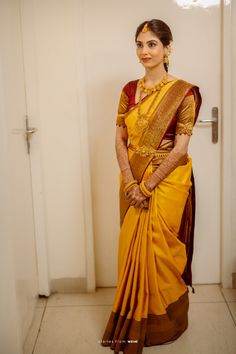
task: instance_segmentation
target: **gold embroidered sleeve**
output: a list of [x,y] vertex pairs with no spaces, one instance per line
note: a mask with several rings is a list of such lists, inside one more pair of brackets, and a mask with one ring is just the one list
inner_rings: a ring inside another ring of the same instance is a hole
[[192,135],[193,125],[194,127],[195,112],[195,108],[196,110],[194,96],[193,94],[185,97],[177,111],[177,121],[175,134],[183,134]]
[[116,125],[121,126],[126,126],[125,121],[125,115],[128,109],[129,102],[129,98],[126,93],[122,90],[118,107],[118,112],[116,120]]

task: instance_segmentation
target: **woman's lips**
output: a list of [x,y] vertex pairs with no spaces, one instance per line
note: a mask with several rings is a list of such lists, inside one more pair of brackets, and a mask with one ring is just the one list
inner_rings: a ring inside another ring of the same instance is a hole
[[150,58],[142,58],[141,60],[144,62],[146,62],[152,59]]

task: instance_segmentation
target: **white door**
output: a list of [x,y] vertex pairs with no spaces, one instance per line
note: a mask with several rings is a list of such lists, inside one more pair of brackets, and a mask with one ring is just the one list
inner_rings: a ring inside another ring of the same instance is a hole
[[[83,42],[80,18],[82,0],[60,1],[21,0],[21,9],[27,82],[26,89],[32,115],[30,123],[38,128],[38,133],[33,137],[31,157],[34,204],[37,209],[35,213],[37,246],[38,250],[39,282],[41,293],[45,294],[45,286],[48,268],[50,283],[50,292],[70,292],[93,291],[95,286],[93,257],[93,244],[89,166],[86,125],[86,95],[83,77],[85,75],[83,62],[84,58]],[[39,177],[41,172],[37,164],[40,155],[42,170],[42,183]],[[42,242],[44,229],[46,232],[46,242]],[[45,222],[42,216],[42,208],[45,215]]]
[[[188,1],[174,0],[122,1],[117,2],[108,0],[96,2],[90,0],[85,2],[85,35],[88,80],[88,99],[91,155],[92,179],[94,202],[94,223],[95,233],[97,286],[115,286],[117,281],[117,253],[119,226],[118,203],[118,166],[116,162],[114,144],[116,111],[121,88],[126,82],[143,76],[143,70],[138,62],[135,52],[134,34],[138,25],[146,19],[158,18],[164,20],[171,28],[174,39],[169,72],[173,75],[198,85],[203,98],[203,102],[199,116],[201,120],[211,119],[212,106],[221,110],[220,93],[220,50],[221,10],[219,1]],[[219,116],[219,141],[215,145],[211,140],[211,124],[196,125],[191,141],[190,154],[193,159],[193,167],[195,176],[197,205],[194,250],[192,267],[193,277],[193,283],[220,283],[220,277],[220,129],[222,116]]]
[[[17,342],[22,349],[28,329],[32,322],[38,294],[38,281],[34,227],[34,222],[31,183],[30,161],[24,136],[26,108],[25,86],[20,22],[18,1],[1,2],[0,21],[1,26],[0,37],[0,76],[2,128],[1,134],[4,138],[3,144],[4,148],[0,151],[4,156],[5,165],[2,171],[5,180],[4,191],[3,208],[5,220],[5,231],[2,236],[6,239],[4,248],[6,257],[0,260],[8,263],[3,265],[5,272],[5,281],[2,288],[1,308],[10,309],[9,315],[4,318],[3,323],[5,336],[1,341],[1,349],[7,353],[21,353],[10,349]],[[14,332],[10,324],[13,318],[16,329]],[[9,289],[10,283],[12,291]]]

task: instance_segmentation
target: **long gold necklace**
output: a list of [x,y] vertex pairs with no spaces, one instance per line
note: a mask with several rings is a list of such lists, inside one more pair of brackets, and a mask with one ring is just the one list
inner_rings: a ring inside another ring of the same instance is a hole
[[[137,110],[138,115],[137,120],[135,125],[138,132],[140,133],[147,128],[149,121],[149,114],[153,106],[157,99],[162,88],[168,81],[168,76],[166,73],[165,75],[161,81],[156,85],[152,88],[146,88],[144,84],[144,78],[140,79],[138,84],[139,86],[140,91],[138,105],[138,112]],[[149,95],[152,93],[156,92],[156,93],[153,100],[149,106],[148,111],[145,113],[141,113],[141,101],[142,92],[148,93],[146,94]]]

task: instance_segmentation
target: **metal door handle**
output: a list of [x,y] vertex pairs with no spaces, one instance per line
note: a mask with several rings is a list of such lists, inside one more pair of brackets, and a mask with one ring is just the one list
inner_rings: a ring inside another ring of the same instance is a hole
[[25,133],[26,131],[26,134],[31,134],[37,131],[37,128],[28,128],[30,129],[26,129]]
[[26,117],[25,122],[26,128],[24,129],[12,129],[12,133],[17,134],[23,133],[24,136],[26,140],[27,146],[27,152],[29,155],[30,151],[30,140],[33,134],[38,131],[38,129],[34,127],[29,127],[29,122],[27,114]]
[[197,122],[204,123],[211,123],[215,122],[215,120],[207,119],[205,120],[200,120]]
[[30,151],[30,141],[32,134],[36,132],[37,130],[37,128],[31,127],[29,127],[29,123],[28,116],[26,116],[26,127],[25,134],[27,145],[27,152],[29,155]]
[[198,122],[201,123],[212,123],[212,143],[217,143],[218,141],[218,107],[213,107],[212,110],[212,119],[199,120]]

